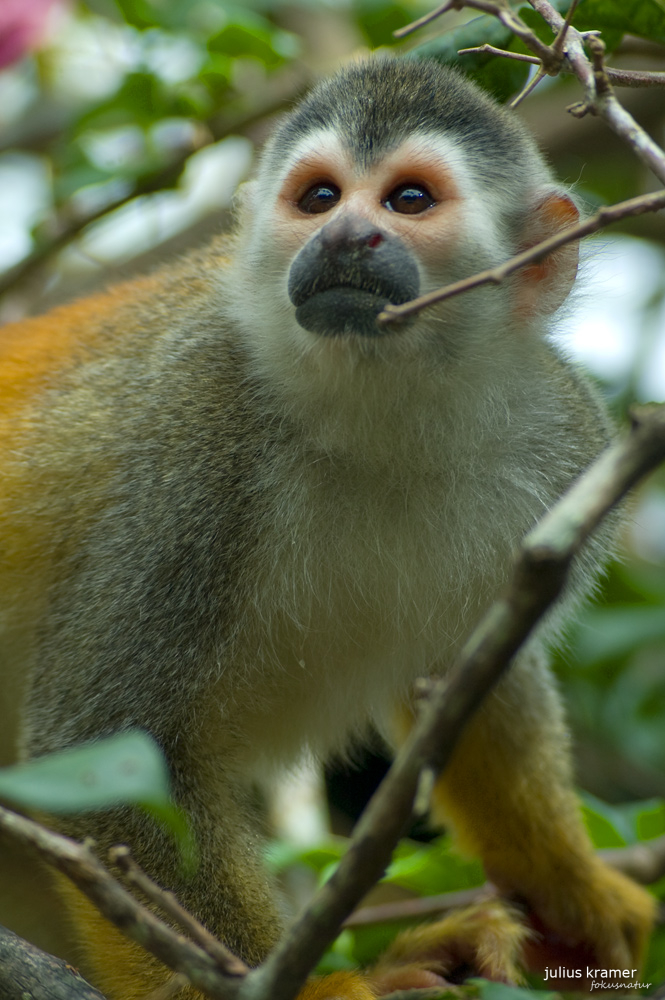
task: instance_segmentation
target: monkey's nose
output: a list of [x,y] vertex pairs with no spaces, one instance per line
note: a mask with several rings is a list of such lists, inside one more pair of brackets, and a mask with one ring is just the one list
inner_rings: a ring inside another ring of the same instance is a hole
[[373,250],[385,240],[385,234],[376,226],[361,216],[343,214],[327,223],[320,231],[320,239],[323,246],[327,249],[335,249],[341,246],[348,248],[359,248],[366,247]]

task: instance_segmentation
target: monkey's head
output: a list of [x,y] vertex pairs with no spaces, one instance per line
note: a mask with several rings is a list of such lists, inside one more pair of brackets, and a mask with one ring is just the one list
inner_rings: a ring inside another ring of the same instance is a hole
[[[578,214],[569,196],[556,186],[533,141],[516,118],[456,72],[430,60],[379,58],[351,65],[316,87],[280,126],[266,149],[252,195],[251,218],[243,259],[258,287],[267,323],[290,317],[302,336],[364,340],[397,336],[394,326],[377,325],[376,317],[387,303],[401,304],[425,292],[497,264],[574,220]],[[453,352],[469,330],[505,330],[506,318],[550,312],[565,298],[576,269],[576,249],[566,248],[497,288],[480,289],[421,314],[412,325],[435,333]]]

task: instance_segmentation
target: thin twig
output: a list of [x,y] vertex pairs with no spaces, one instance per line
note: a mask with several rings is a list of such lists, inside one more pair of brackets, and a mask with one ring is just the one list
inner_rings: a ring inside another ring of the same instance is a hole
[[537,262],[561,247],[600,230],[617,221],[665,208],[665,189],[651,194],[636,197],[614,205],[601,208],[594,216],[574,225],[520,253],[501,264],[437,290],[433,291],[401,305],[388,304],[378,316],[376,321],[381,325],[405,319],[425,308],[474,288],[487,284],[499,284],[512,273],[528,264]]
[[572,19],[577,8],[579,0],[572,0],[571,4],[566,14],[563,25],[557,33],[552,45],[552,49],[561,59],[565,54],[565,39],[572,22]]
[[665,87],[665,72],[657,71],[621,70],[607,65],[606,72],[610,81],[614,86],[636,88],[661,87]]
[[605,60],[606,46],[600,37],[594,37],[587,40],[587,46],[591,54],[596,98],[603,98],[612,93],[611,84],[608,77],[605,66]]
[[[651,71],[627,70],[606,66],[605,71],[611,83],[615,86],[631,88],[665,87],[665,71]],[[480,45],[458,49],[457,55],[490,55],[528,63],[532,65],[541,65],[541,61],[537,57],[501,48],[488,43],[484,43]],[[572,72],[565,64],[562,68],[562,72]]]
[[139,890],[177,924],[214,959],[220,971],[231,976],[242,976],[248,972],[249,968],[221,942],[215,937],[188,911],[180,904],[173,893],[160,887],[145,873],[133,858],[127,845],[120,845],[111,849],[109,856],[110,860],[121,869],[127,881]]
[[[497,892],[489,882],[475,888],[361,907],[354,912],[344,923],[344,928],[349,928],[412,920],[416,921],[438,916],[480,902]],[[643,885],[651,885],[665,876],[665,835],[660,837],[618,849],[602,850],[597,853],[606,863]]]
[[[654,71],[626,70],[605,66],[605,72],[613,86],[632,88],[665,87],[665,72]],[[528,63],[532,65],[541,65],[541,60],[537,57],[497,47],[489,43],[484,43],[480,45],[458,49],[457,55],[490,55]],[[563,65],[561,71],[566,74],[571,72],[570,67]]]
[[505,0],[450,0],[433,11],[393,33],[395,38],[402,38],[447,12],[453,9],[461,10],[466,8],[479,11],[494,16],[517,37],[523,40],[532,51],[538,56],[539,60],[548,70],[553,69],[556,62],[560,62],[560,58],[553,52],[552,47],[541,41],[538,37],[509,5]]
[[[616,99],[611,87],[605,87],[602,95],[596,93],[596,76],[584,50],[584,38],[576,29],[570,28],[566,41],[565,50],[566,59],[572,70],[585,88],[585,109],[602,118],[614,132],[630,146],[641,161],[665,184],[665,153],[638,124]],[[559,31],[563,27],[564,19],[547,0],[529,0],[530,5],[537,11],[554,31]],[[581,118],[581,108],[577,105],[573,105],[571,111]],[[594,39],[589,37],[586,43],[591,47]]]
[[242,977],[225,976],[218,970],[214,961],[199,945],[187,940],[168,926],[129,893],[107,870],[86,844],[80,844],[70,838],[47,829],[40,824],[0,806],[0,828],[22,843],[32,846],[50,864],[68,877],[116,927],[152,954],[173,971],[184,974],[197,989],[212,1000],[233,1000]]
[[471,54],[485,54],[494,55],[518,61],[526,62],[535,65],[541,65],[540,60],[536,57],[525,54],[499,48],[488,43],[485,43],[479,46],[459,49],[457,51],[458,55]]
[[541,64],[538,70],[528,82],[519,94],[510,102],[509,107],[514,110],[538,85],[547,74]]
[[393,36],[398,39],[404,38],[430,23],[452,9],[460,9],[460,5],[454,0],[449,0],[432,11],[403,27],[394,31]]
[[497,892],[488,882],[483,885],[475,888],[409,899],[362,907],[353,912],[344,923],[344,928],[349,928],[412,920],[417,921],[433,917],[438,917],[462,908],[476,904]]

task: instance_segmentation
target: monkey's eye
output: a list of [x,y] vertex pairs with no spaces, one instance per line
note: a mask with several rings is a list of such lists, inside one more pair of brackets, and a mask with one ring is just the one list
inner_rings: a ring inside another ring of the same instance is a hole
[[384,204],[389,210],[404,214],[420,214],[437,203],[424,185],[410,183],[399,185],[385,199]]
[[314,185],[306,191],[298,203],[298,208],[303,212],[310,214],[324,213],[332,208],[339,202],[341,194],[340,190],[335,184],[327,182],[322,182]]

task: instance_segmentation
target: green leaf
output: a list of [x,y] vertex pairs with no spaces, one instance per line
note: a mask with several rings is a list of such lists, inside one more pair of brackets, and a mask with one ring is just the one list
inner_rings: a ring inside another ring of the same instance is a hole
[[665,641],[665,613],[662,607],[654,606],[620,605],[616,604],[607,608],[593,608],[586,610],[572,634],[571,648],[573,658],[579,663],[586,666],[608,659],[621,659],[633,650],[650,642]]
[[76,127],[77,134],[90,128],[99,129],[121,126],[131,123],[150,126],[155,120],[173,113],[173,96],[177,91],[169,87],[153,73],[134,71],[126,75],[121,86],[112,97],[99,103],[79,117]]
[[209,52],[208,56],[201,67],[199,74],[199,78],[211,89],[213,93],[221,93],[228,87],[231,77],[234,64],[232,58],[221,53]]
[[153,73],[135,71],[128,74],[125,78],[122,86],[116,97],[116,105],[125,107],[127,111],[135,121],[145,124],[150,124],[157,118],[164,116],[170,112],[171,106],[164,83]]
[[626,846],[627,841],[617,832],[612,823],[598,812],[583,805],[582,814],[588,832],[594,846],[599,849],[604,849],[617,848]]
[[198,850],[186,814],[171,801],[168,769],[163,754],[153,739],[142,731],[136,730],[114,736],[83,746],[38,758],[28,763],[0,769],[0,796],[19,806],[54,814],[82,813],[124,805],[136,805],[149,814],[172,835],[179,849],[184,874],[192,874],[198,866]]
[[299,49],[299,43],[296,36],[290,33],[266,27],[253,22],[247,23],[231,23],[208,39],[208,48],[211,53],[234,57],[252,57],[262,62],[271,69],[280,64],[286,59],[295,56]]
[[227,0],[166,0],[114,0],[119,6],[127,23],[140,29],[159,28],[175,31],[189,30],[194,32],[211,19],[219,20],[226,12],[228,5]]
[[181,869],[184,876],[190,876],[195,873],[199,865],[200,856],[195,836],[187,815],[185,811],[174,805],[170,800],[166,802],[139,803],[139,807],[153,817],[159,825],[165,828],[171,835],[175,841],[179,852]]
[[61,203],[83,188],[107,182],[111,176],[109,171],[101,169],[82,157],[79,164],[64,171],[56,173],[54,180],[54,191],[57,203]]
[[538,998],[538,1000],[554,1000],[560,995],[554,992],[538,991],[522,988],[497,982],[474,978],[467,981],[477,986],[481,1000],[528,1000],[528,998]]
[[347,851],[349,841],[345,838],[331,839],[314,847],[303,847],[284,841],[274,841],[270,844],[265,853],[266,862],[273,872],[280,873],[297,864],[302,864],[318,873],[322,872],[332,865],[336,865]]
[[661,43],[665,43],[665,0],[584,0],[575,15],[573,23],[580,30],[601,29],[604,40],[609,29],[623,34],[627,32]]
[[635,818],[637,834],[640,841],[652,839],[665,834],[665,801],[656,799],[651,800],[647,803],[641,803],[639,810]]
[[393,32],[403,27],[413,19],[414,13],[413,9],[404,4],[396,3],[387,3],[383,0],[357,0],[354,6],[358,23],[371,48],[396,44]]
[[659,836],[659,823],[665,823],[665,808],[659,799],[652,799],[645,802],[635,802],[620,804],[611,804],[601,801],[585,791],[582,795],[583,803],[582,809],[584,819],[595,847],[600,848],[614,848],[636,843],[645,837],[639,829],[654,830],[646,836]]
[[171,808],[168,770],[163,755],[154,741],[142,731],[132,731],[80,747],[41,757],[27,763],[0,769],[0,795],[17,805],[56,814],[90,811],[125,804],[140,804],[165,815]]
[[[665,980],[665,927],[656,927],[651,939],[644,971],[642,978],[642,982],[661,983]],[[663,899],[663,894],[656,892],[657,898]],[[665,880],[662,880],[661,891],[665,886]],[[653,891],[654,887],[649,887]]]
[[639,598],[645,598],[650,602],[665,605],[665,575],[661,565],[651,564],[635,561],[630,563],[616,563],[613,568],[620,580]]
[[479,861],[462,858],[454,849],[449,838],[442,837],[425,846],[406,841],[399,843],[383,881],[408,889],[420,895],[429,895],[475,887],[483,883],[485,877]]

